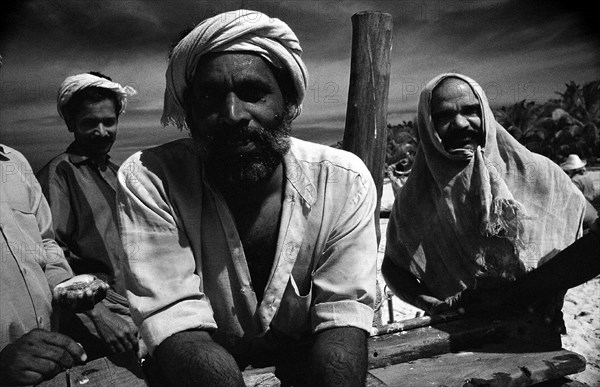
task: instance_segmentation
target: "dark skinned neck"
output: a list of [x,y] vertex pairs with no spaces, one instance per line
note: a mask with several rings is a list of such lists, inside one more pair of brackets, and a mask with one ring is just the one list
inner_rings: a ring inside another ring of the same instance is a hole
[[90,159],[97,165],[100,170],[105,170],[107,165],[107,159],[108,159],[106,155],[98,156],[92,157],[94,156],[89,156]]
[[224,197],[229,207],[235,214],[247,212],[251,209],[258,209],[263,201],[270,196],[277,193],[281,193],[283,189],[283,166],[281,163],[273,173],[273,174],[262,182],[258,184],[250,186],[241,184],[235,185],[219,186],[220,190]]
[[91,161],[101,170],[105,170],[107,165],[108,159],[108,154],[96,155],[88,153],[85,148],[76,141],[75,143],[76,147],[75,148],[77,153],[87,157]]

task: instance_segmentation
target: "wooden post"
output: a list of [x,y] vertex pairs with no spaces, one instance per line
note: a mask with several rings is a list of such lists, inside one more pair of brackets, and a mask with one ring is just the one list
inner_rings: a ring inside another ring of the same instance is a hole
[[387,110],[390,74],[390,56],[392,44],[392,15],[379,12],[359,12],[351,17],[353,27],[352,40],[351,69],[345,128],[343,140],[343,149],[351,152],[360,157],[369,169],[376,185],[378,198],[375,213],[377,238],[378,244],[382,233],[379,225],[380,213],[380,205],[383,188],[383,172],[385,159],[387,120]]

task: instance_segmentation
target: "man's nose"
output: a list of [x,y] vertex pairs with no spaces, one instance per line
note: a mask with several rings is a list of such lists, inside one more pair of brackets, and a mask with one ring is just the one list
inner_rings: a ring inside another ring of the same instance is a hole
[[225,97],[221,111],[219,115],[219,122],[231,125],[237,124],[244,120],[248,121],[250,120],[250,116],[246,108],[246,103],[238,97],[235,92],[229,92]]
[[468,120],[461,114],[457,114],[452,122],[453,126],[454,126],[457,128],[465,128],[470,126],[470,124]]
[[96,127],[94,131],[95,136],[100,137],[104,137],[108,135],[109,134],[107,129],[105,125],[103,123],[99,123]]

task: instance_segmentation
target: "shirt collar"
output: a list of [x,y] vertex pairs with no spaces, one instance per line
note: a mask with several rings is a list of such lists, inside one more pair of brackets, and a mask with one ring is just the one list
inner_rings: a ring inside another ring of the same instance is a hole
[[294,152],[290,149],[284,157],[285,176],[295,190],[310,208],[316,201],[317,199],[316,191],[317,192],[316,188],[310,178],[310,175],[303,164],[299,162],[293,153]]
[[10,160],[9,159],[8,154],[10,154],[10,148],[9,148],[0,144],[0,159],[4,161]]
[[[69,159],[73,164],[77,165],[89,162],[95,164],[95,162],[86,155],[85,155],[83,151],[75,141],[69,145],[66,151]],[[110,158],[108,154],[106,155],[107,165]]]

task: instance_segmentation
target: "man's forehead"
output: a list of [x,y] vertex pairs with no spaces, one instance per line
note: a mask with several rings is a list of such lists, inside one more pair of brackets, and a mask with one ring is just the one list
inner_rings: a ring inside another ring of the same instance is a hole
[[274,80],[273,74],[266,62],[261,56],[252,53],[240,52],[231,53],[227,52],[206,55],[200,60],[196,68],[194,77],[195,81],[201,80],[205,81],[212,80],[225,76],[236,77],[243,77],[249,79],[256,79],[267,78],[270,80]]
[[466,102],[474,103],[479,102],[471,87],[467,82],[458,78],[450,77],[443,80],[433,89],[431,101],[433,105],[447,101],[458,100],[462,100]]
[[78,116],[83,116],[95,114],[101,112],[104,114],[110,114],[116,116],[116,109],[114,101],[110,98],[106,98],[99,101],[97,101],[86,99],[82,101],[81,106],[78,113]]

